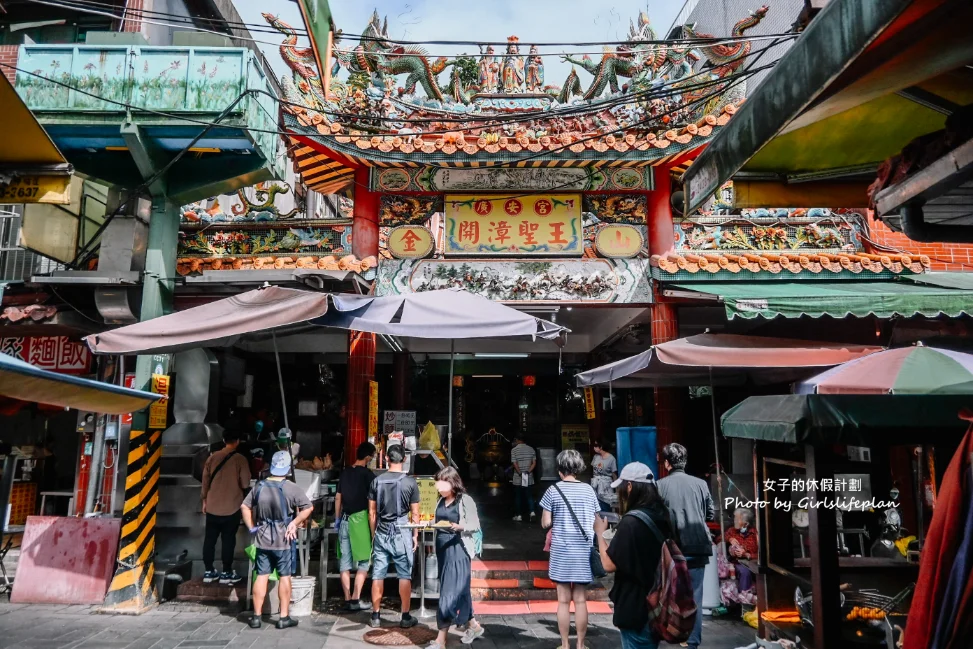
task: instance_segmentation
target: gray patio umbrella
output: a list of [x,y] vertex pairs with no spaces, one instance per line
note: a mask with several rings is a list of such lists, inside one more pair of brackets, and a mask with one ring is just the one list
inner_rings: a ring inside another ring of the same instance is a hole
[[[268,331],[304,322],[326,327],[406,337],[439,339],[519,337],[554,340],[561,338],[568,330],[555,324],[461,289],[450,289],[382,297],[331,294],[270,286],[264,287],[143,322],[86,337],[85,341],[95,354],[173,353],[196,347],[229,346],[248,333]],[[449,409],[449,436],[451,453],[452,421],[452,392],[450,388]],[[278,375],[283,399],[282,379],[278,360]]]

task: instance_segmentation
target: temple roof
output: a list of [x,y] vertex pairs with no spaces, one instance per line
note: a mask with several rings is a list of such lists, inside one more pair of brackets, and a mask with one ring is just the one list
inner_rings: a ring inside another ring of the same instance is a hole
[[[295,30],[275,16],[264,14],[269,24],[285,35],[280,54],[294,74],[282,82],[284,126],[300,144],[345,166],[414,167],[428,165],[452,167],[505,165],[532,166],[644,166],[658,164],[699,149],[730,119],[745,96],[745,81],[751,72],[744,65],[752,47],[744,33],[762,20],[769,8],[762,7],[739,20],[731,35],[718,37],[685,30],[688,40],[658,41],[645,14],[632,21],[625,41],[605,47],[599,58],[538,51],[537,44],[522,53],[519,37],[511,36],[498,54],[490,44],[479,45],[479,55],[434,58],[419,46],[394,40],[376,12],[359,36],[336,33],[323,63],[329,70],[319,70],[321,43],[314,50],[296,48]],[[558,55],[574,66],[562,85],[545,84],[544,57]],[[327,187],[346,181],[339,168],[329,168]]]

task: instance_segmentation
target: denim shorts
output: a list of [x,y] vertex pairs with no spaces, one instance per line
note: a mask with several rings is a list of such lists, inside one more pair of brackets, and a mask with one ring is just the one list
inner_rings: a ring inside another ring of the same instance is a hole
[[344,519],[338,531],[340,553],[339,564],[339,572],[349,572],[355,569],[360,572],[366,572],[369,567],[369,560],[360,561],[356,564],[354,561],[349,531],[348,519]]
[[394,565],[396,574],[399,579],[411,580],[414,556],[411,530],[400,530],[394,527],[391,531],[383,530],[377,530],[373,543],[372,566],[372,580],[385,580],[390,565]]
[[659,645],[659,641],[655,639],[647,624],[642,630],[637,632],[632,630],[620,629],[621,641],[621,645],[622,649],[657,649]]
[[255,564],[258,575],[270,575],[275,569],[280,577],[288,577],[293,574],[294,564],[293,562],[294,556],[293,548],[289,548],[285,550],[266,550],[258,548],[256,550]]

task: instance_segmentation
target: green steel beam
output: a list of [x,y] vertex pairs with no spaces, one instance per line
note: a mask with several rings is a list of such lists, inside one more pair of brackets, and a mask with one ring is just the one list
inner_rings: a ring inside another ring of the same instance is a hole
[[832,0],[812,21],[801,37],[779,61],[757,90],[710,143],[686,173],[683,179],[687,214],[696,209],[751,158],[826,92],[830,85],[838,79],[875,40],[914,0]]
[[[127,122],[121,126],[120,131],[136,167],[144,180],[148,180],[158,172],[166,163],[165,157],[158,149],[144,134],[138,125]],[[148,189],[152,196],[162,196],[167,193],[166,178],[159,178],[150,185]]]

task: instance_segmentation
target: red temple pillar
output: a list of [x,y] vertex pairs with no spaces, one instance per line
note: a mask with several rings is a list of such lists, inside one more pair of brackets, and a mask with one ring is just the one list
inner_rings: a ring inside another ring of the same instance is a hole
[[[667,443],[682,441],[684,426],[682,388],[654,388],[655,415],[657,434],[657,448],[660,452]],[[651,306],[652,314],[651,327],[652,343],[654,345],[678,338],[678,321],[675,306],[670,303],[656,303]]]
[[653,167],[655,189],[648,193],[648,237],[650,254],[664,254],[670,251],[674,246],[673,216],[670,202],[671,198],[671,188],[670,169],[666,165]]
[[355,189],[352,240],[352,252],[359,260],[378,256],[379,248],[379,212],[380,194],[369,190],[369,168],[363,167],[355,170]]
[[347,465],[351,465],[355,460],[357,448],[361,443],[367,440],[368,434],[369,382],[375,379],[376,334],[354,331],[349,331],[349,352],[347,374],[347,405],[346,409],[347,429],[345,448],[345,460]]

